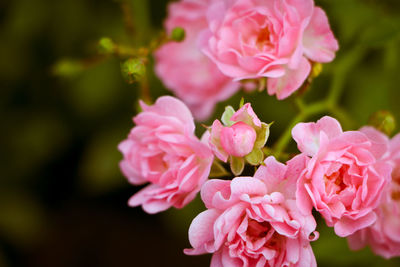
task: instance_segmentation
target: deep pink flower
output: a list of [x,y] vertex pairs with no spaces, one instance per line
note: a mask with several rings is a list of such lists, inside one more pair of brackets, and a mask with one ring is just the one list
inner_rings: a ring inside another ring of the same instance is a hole
[[201,191],[202,199],[208,209],[197,216],[193,221],[189,230],[189,239],[193,249],[186,249],[185,254],[196,255],[206,253],[214,253],[211,262],[211,267],[268,266],[316,266],[315,258],[309,243],[310,240],[315,240],[318,236],[311,237],[317,224],[311,214],[304,216],[297,208],[295,199],[296,183],[298,176],[305,166],[307,159],[303,154],[289,161],[286,166],[278,162],[272,157],[265,159],[265,165],[258,169],[254,177],[236,177],[232,181],[220,180],[209,180],[203,187]]
[[127,139],[121,142],[118,147],[123,154],[123,159],[120,163],[120,168],[131,184],[142,184],[147,182],[151,183],[132,197],[129,201],[130,206],[142,205],[143,209],[149,213],[156,213],[172,207],[181,208],[190,202],[200,190],[203,183],[207,180],[213,159],[213,155],[207,145],[198,140],[194,134],[195,128],[192,115],[187,107],[178,99],[168,96],[163,96],[158,99],[154,105],[148,106],[142,102],[140,103],[143,111],[133,118],[136,125],[131,131]]
[[189,106],[197,120],[206,120],[212,112],[216,103],[225,100],[235,93],[239,89],[240,84],[232,81],[232,79],[222,74],[215,64],[204,55],[200,50],[197,43],[199,33],[207,27],[206,12],[211,0],[182,0],[169,5],[169,14],[165,24],[167,31],[171,32],[173,28],[178,26],[185,29],[185,40],[179,43],[175,42],[169,42],[156,51],[155,56],[156,64],[155,69],[157,74],[164,83],[170,89]]
[[201,42],[204,51],[217,65],[223,73],[237,80],[267,77],[268,81],[267,87],[270,95],[276,94],[278,99],[283,99],[287,97],[300,87],[310,73],[311,67],[309,60],[319,62],[328,62],[332,61],[338,48],[338,44],[331,31],[326,14],[320,7],[314,7],[314,0],[215,0],[208,10],[208,30],[202,33]]
[[347,236],[374,223],[377,217],[374,210],[379,204],[383,190],[390,178],[392,167],[381,159],[387,150],[387,143],[381,140],[371,139],[369,134],[358,131],[351,131],[343,132],[338,121],[328,116],[321,118],[317,123],[299,123],[293,128],[292,133],[300,151],[312,158],[300,177],[297,187],[297,198],[300,208],[305,212],[309,212],[313,206],[324,218],[328,226],[334,226],[335,233],[342,237]]
[[242,157],[250,153],[253,149],[257,136],[256,131],[262,128],[262,123],[254,112],[250,103],[247,103],[237,111],[230,117],[229,121],[232,125],[223,126],[219,120],[215,120],[211,128],[211,132],[209,140],[209,145],[217,157],[223,161],[226,162],[230,155],[238,157]]
[[[353,249],[359,249],[367,245],[370,245],[371,249],[377,254],[387,258],[400,256],[400,133],[389,142],[389,152],[384,158],[393,165],[392,179],[385,189],[380,205],[376,210],[377,216],[376,222],[369,227],[363,229],[348,237],[349,246]],[[384,140],[388,138],[372,128],[364,128],[363,131],[368,131],[375,134],[375,140]]]

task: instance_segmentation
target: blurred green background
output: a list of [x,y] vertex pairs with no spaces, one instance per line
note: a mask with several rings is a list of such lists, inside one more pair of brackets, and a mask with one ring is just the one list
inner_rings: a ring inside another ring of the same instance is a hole
[[[129,85],[123,80],[120,70],[120,59],[113,57],[99,59],[97,45],[99,38],[106,36],[120,43],[144,44],[161,30],[168,0],[130,0],[134,30],[126,30],[122,8],[123,0],[13,0],[0,2],[0,110],[1,114],[0,149],[0,266],[209,266],[210,256],[185,256],[181,249],[188,247],[187,230],[192,219],[204,208],[198,199],[181,211],[172,209],[161,214],[149,216],[139,208],[127,208],[127,199],[139,189],[128,184],[119,171],[118,164],[121,156],[116,147],[133,125],[131,119],[135,113],[139,90],[137,84]],[[344,127],[356,129],[366,123],[371,113],[383,109],[390,110],[400,121],[400,0],[316,0],[316,4],[324,8],[340,44],[340,49],[334,62],[324,66],[323,72],[315,81],[305,97],[306,103],[323,99],[333,85],[344,91],[340,98],[340,106],[350,114],[351,122],[344,122]],[[350,252],[344,239],[339,239],[321,220],[318,229],[321,233],[320,239],[312,244],[319,266],[400,266],[399,258],[388,261],[373,255],[368,248],[358,252]],[[265,122],[275,121],[268,145],[277,140],[297,111],[291,99],[279,102],[263,92],[245,95],[246,101],[250,101],[259,117]],[[151,92],[154,97],[169,93],[150,71]],[[214,117],[219,116],[225,104],[230,103],[236,106],[243,93],[239,93],[218,107]],[[54,65],[58,66],[58,75],[54,74]],[[292,143],[290,149],[296,150]]]

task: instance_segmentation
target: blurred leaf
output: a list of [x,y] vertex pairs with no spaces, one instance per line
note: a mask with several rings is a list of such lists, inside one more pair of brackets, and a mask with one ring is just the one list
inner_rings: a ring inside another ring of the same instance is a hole
[[0,231],[2,235],[15,244],[19,246],[25,246],[33,244],[40,241],[43,234],[45,223],[45,217],[42,208],[35,198],[27,192],[24,192],[17,190],[7,192],[3,191],[0,194]]
[[110,126],[110,131],[101,132],[96,136],[93,137],[92,141],[88,144],[82,160],[80,171],[81,180],[80,181],[83,190],[92,194],[102,194],[111,192],[121,187],[128,186],[128,182],[124,179],[119,167],[119,162],[122,158],[122,154],[118,150],[117,145],[123,139],[120,137],[126,135],[119,130],[123,128],[118,125]]
[[400,37],[400,20],[397,18],[385,17],[381,17],[377,20],[370,26],[364,31],[359,42],[367,46],[374,47],[383,46],[388,43]]

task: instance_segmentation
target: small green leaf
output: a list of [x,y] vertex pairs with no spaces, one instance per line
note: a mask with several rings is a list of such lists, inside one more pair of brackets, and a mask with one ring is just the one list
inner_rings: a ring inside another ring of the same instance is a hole
[[261,128],[256,131],[257,135],[257,137],[254,146],[256,148],[263,148],[266,143],[268,139],[270,132],[270,127],[272,124],[273,123],[267,124],[263,122]]
[[222,115],[221,120],[225,126],[231,126],[235,123],[230,120],[230,119],[233,115],[235,112],[235,111],[232,106],[226,106],[225,109],[224,113]]
[[212,178],[216,178],[228,176],[231,174],[224,168],[220,162],[215,160],[212,165],[211,168],[210,175],[208,175]]
[[236,176],[238,176],[243,172],[245,164],[244,158],[237,157],[231,156],[230,159],[230,166],[232,173]]
[[250,165],[256,166],[261,164],[264,158],[264,155],[261,149],[259,148],[254,148],[251,153],[245,156],[245,158]]

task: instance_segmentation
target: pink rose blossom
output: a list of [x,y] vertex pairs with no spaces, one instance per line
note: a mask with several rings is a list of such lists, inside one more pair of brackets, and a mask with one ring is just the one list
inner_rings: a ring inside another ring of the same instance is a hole
[[[381,202],[376,211],[377,215],[377,219],[375,223],[370,226],[359,231],[348,237],[348,241],[351,248],[355,250],[363,247],[369,244],[372,250],[377,254],[387,258],[400,256],[400,133],[389,142],[389,152],[385,159],[393,165],[392,179],[385,189]],[[362,130],[367,130],[371,132],[375,132],[376,139],[384,140],[388,138],[372,128],[365,128]]]
[[193,249],[186,249],[185,254],[194,255],[208,253],[214,253],[211,262],[211,267],[272,266],[302,266],[307,267],[316,266],[315,258],[309,242],[318,238],[318,233],[314,231],[316,226],[316,222],[311,214],[304,216],[297,208],[295,199],[296,181],[308,160],[306,156],[301,155],[289,161],[286,166],[278,162],[272,157],[265,159],[265,165],[258,169],[254,177],[236,177],[232,181],[222,180],[209,180],[203,187],[201,191],[202,199],[208,209],[200,214],[193,220],[189,230],[189,239]]
[[313,0],[215,0],[208,10],[208,30],[201,33],[201,43],[204,51],[217,65],[223,73],[237,80],[268,77],[267,87],[270,95],[276,94],[278,99],[285,99],[301,86],[309,74],[311,69],[310,60],[323,63],[332,61],[338,48],[338,44],[330,28],[326,14],[320,7],[314,7]]
[[229,121],[232,125],[230,126],[223,126],[219,120],[215,120],[211,128],[211,133],[209,141],[209,145],[217,157],[226,163],[229,155],[238,157],[242,157],[250,153],[253,149],[257,136],[256,130],[261,129],[262,123],[254,112],[250,103],[247,103],[232,115]]
[[185,29],[185,40],[182,42],[169,42],[156,51],[155,56],[156,64],[155,69],[157,74],[164,83],[170,89],[188,105],[197,119],[204,120],[208,118],[212,112],[216,103],[225,100],[235,93],[240,87],[239,83],[233,82],[231,78],[226,76],[220,72],[216,65],[203,54],[198,47],[197,42],[199,33],[207,27],[206,12],[208,6],[212,0],[183,0],[169,5],[169,16],[165,23],[167,31],[171,32],[173,28],[178,26]]
[[120,163],[120,168],[131,184],[151,183],[129,199],[129,206],[135,206],[141,205],[147,213],[156,213],[172,207],[181,208],[190,202],[200,190],[203,183],[207,180],[213,159],[213,155],[207,145],[203,143],[195,137],[194,132],[195,127],[192,116],[188,108],[178,99],[168,96],[163,96],[158,99],[154,105],[148,106],[142,102],[140,103],[143,111],[134,118],[135,126],[131,131],[127,139],[121,142],[118,147],[123,155],[123,159]]
[[321,118],[317,123],[299,123],[293,128],[292,133],[300,151],[312,158],[300,177],[297,186],[297,198],[300,208],[305,212],[309,212],[313,206],[324,218],[328,226],[333,226],[336,234],[342,237],[347,236],[374,223],[377,216],[374,210],[379,204],[383,190],[390,178],[391,166],[383,161],[382,157],[387,149],[387,142],[370,138],[370,134],[359,131],[351,131],[343,132],[338,121],[328,116]]

